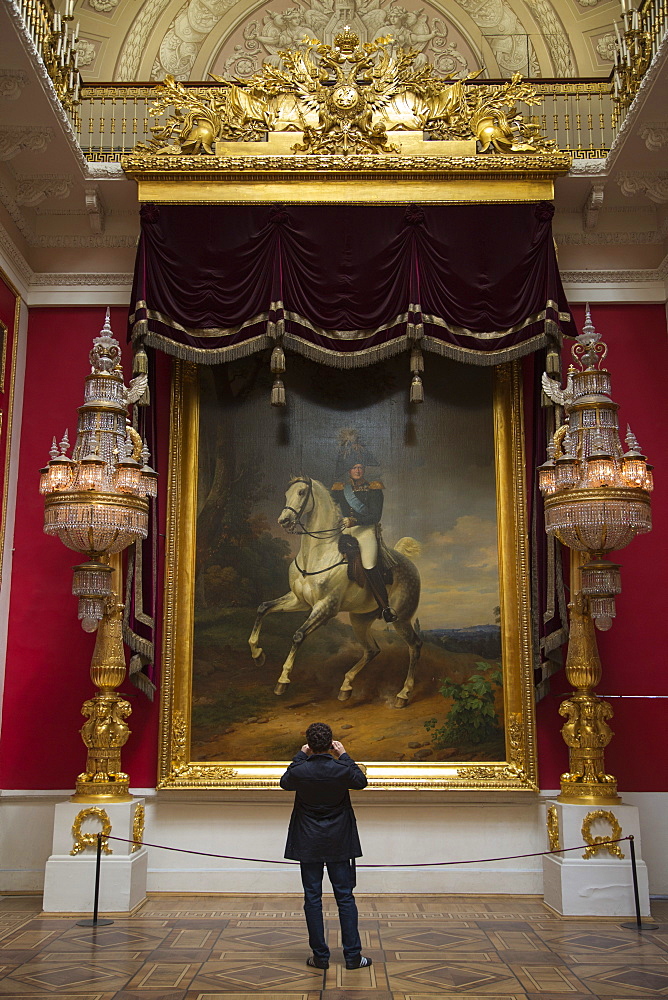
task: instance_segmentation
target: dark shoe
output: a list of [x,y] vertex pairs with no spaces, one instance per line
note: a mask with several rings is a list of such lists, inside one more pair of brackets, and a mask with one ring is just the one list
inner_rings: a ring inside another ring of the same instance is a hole
[[398,616],[390,606],[383,608],[381,614],[384,621],[388,623],[392,623],[398,620]]
[[312,968],[320,969],[325,970],[329,968],[329,961],[322,962],[318,961],[312,954],[306,961],[306,965]]
[[372,959],[364,956],[361,956],[357,964],[346,964],[346,969],[351,970],[368,967],[372,965]]

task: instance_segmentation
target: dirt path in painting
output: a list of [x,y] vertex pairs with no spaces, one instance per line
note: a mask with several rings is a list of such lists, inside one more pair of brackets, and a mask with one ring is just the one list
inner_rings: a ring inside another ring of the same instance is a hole
[[[426,643],[413,698],[405,709],[394,709],[394,696],[402,686],[407,660],[400,646],[387,648],[357,679],[353,696],[344,703],[335,697],[350,657],[334,656],[326,664],[330,684],[324,692],[322,679],[317,683],[296,673],[287,692],[280,697],[272,694],[278,664],[238,671],[235,682],[236,711],[230,719],[230,708],[220,690],[221,675],[217,671],[199,685],[201,709],[196,708],[192,760],[290,760],[301,744],[306,727],[313,721],[327,721],[353,757],[364,762],[397,761],[430,763],[447,760],[500,760],[506,758],[502,733],[496,741],[476,746],[435,748],[423,723],[435,717],[442,726],[451,703],[439,693],[440,678],[444,676],[444,658],[447,654],[447,675],[464,679],[477,670],[480,659],[472,654],[446,653]],[[258,694],[258,676],[260,669],[267,685]]]

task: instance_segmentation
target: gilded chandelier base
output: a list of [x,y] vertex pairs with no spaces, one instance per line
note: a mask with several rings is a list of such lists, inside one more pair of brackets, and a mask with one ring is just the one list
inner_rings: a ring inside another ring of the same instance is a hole
[[601,680],[601,668],[592,618],[589,613],[588,599],[579,592],[569,606],[570,620],[570,635],[566,666],[566,678],[577,690],[561,704],[559,711],[567,720],[560,731],[569,749],[569,771],[561,775],[561,793],[558,801],[585,804],[610,804],[620,801],[615,777],[605,772],[604,750],[614,734],[606,722],[614,715],[611,705],[593,693],[593,688]]
[[80,732],[88,751],[86,771],[79,775],[76,782],[76,792],[70,801],[83,802],[122,802],[132,799],[129,790],[129,777],[121,768],[121,750],[130,736],[130,729],[125,721],[131,713],[131,704],[114,690],[124,679],[126,670],[122,638],[122,617],[123,605],[114,602],[98,627],[96,643],[91,663],[91,678],[100,690],[93,698],[84,702],[81,711],[87,719]]

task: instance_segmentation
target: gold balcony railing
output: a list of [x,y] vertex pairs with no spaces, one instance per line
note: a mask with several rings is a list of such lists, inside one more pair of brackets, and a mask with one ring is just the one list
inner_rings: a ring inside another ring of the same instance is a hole
[[[535,119],[544,134],[554,139],[558,148],[571,153],[576,158],[598,158],[607,155],[618,126],[621,110],[612,100],[612,85],[610,80],[579,80],[568,81],[531,80],[542,99],[541,106],[523,109],[525,119]],[[89,160],[98,161],[116,160],[134,149],[138,142],[145,142],[151,138],[150,128],[157,122],[149,113],[159,85],[94,84],[83,87],[75,125],[82,149]],[[503,81],[472,81],[467,85],[491,89]],[[197,90],[203,84],[184,84]]]
[[[554,139],[558,148],[571,153],[574,158],[599,158],[607,154],[647,69],[668,29],[668,0],[642,0],[635,9],[631,7],[632,0],[623,0],[615,56],[615,67],[609,78],[591,79],[530,80],[543,100],[537,108],[521,108],[525,120],[533,118],[547,136]],[[85,155],[92,161],[114,161],[134,149],[137,143],[149,139],[155,119],[149,114],[159,84],[139,84],[101,83],[82,85],[78,70],[76,49],[77,29],[71,30],[69,23],[73,21],[74,0],[64,0],[64,13],[57,13],[51,0],[11,0],[19,10],[34,43],[53,81],[60,99],[71,120]],[[485,87],[502,81],[469,81],[468,86]],[[185,87],[211,86],[207,84],[186,83]]]

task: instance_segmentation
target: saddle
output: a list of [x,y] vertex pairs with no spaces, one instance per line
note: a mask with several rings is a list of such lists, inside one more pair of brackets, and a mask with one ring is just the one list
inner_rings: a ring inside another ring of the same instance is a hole
[[[366,586],[367,581],[361,558],[359,542],[354,536],[343,533],[338,538],[338,550],[347,563],[347,571],[348,579],[362,588]],[[381,570],[385,584],[390,585],[393,581],[392,570],[383,556],[386,549],[383,544],[379,549],[377,566]]]

